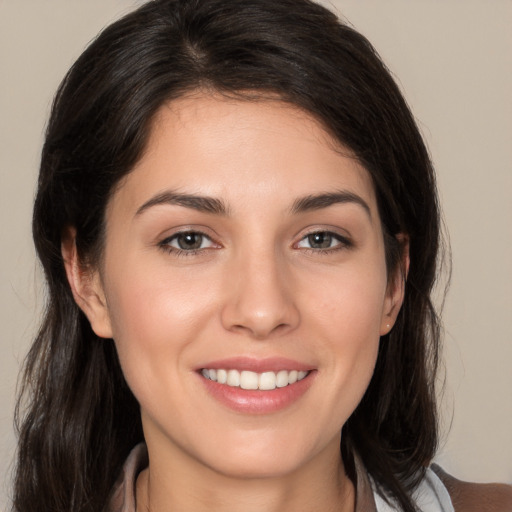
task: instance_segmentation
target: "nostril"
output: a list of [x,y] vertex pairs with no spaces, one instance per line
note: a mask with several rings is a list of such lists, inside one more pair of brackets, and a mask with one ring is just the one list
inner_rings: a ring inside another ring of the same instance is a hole
[[287,330],[291,329],[291,325],[284,323],[278,323],[280,324],[269,327],[262,324],[249,326],[247,325],[238,324],[231,326],[230,331],[239,333],[240,334],[245,334],[255,339],[263,340],[276,335],[284,334]]

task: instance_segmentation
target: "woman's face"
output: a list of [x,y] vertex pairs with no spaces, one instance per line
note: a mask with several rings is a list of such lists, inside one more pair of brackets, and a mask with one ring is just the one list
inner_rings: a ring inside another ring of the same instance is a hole
[[388,283],[381,226],[371,178],[348,151],[342,154],[316,120],[297,109],[278,101],[238,101],[201,94],[173,101],[160,110],[155,120],[146,153],[113,195],[107,210],[104,258],[96,289],[101,304],[88,315],[97,334],[114,338],[126,379],[140,405],[151,460],[167,459],[240,476],[281,476],[325,457],[339,457],[340,430],[364,394],[374,370],[380,336],[390,329],[400,304],[401,287]]

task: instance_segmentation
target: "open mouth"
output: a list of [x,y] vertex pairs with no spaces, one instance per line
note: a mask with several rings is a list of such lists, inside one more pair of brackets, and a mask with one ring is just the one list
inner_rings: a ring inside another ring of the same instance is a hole
[[304,379],[310,372],[308,371],[286,370],[281,370],[277,372],[270,371],[259,373],[245,370],[241,371],[233,369],[212,369],[202,368],[201,373],[204,378],[232,387],[237,387],[246,390],[260,390],[265,391],[288,386]]

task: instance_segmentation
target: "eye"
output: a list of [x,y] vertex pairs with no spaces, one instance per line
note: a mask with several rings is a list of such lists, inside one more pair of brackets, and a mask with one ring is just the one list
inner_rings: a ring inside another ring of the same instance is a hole
[[215,247],[214,242],[206,235],[200,232],[192,231],[187,231],[185,232],[181,232],[167,238],[160,243],[161,246],[167,250],[185,252],[190,252]]
[[297,245],[298,248],[318,250],[325,250],[341,248],[350,246],[351,244],[346,238],[334,233],[326,231],[319,231],[317,232],[311,233],[302,238]]

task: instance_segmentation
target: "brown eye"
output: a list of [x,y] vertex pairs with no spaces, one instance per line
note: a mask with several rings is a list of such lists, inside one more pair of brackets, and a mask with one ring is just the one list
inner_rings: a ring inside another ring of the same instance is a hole
[[199,233],[194,233],[184,233],[176,236],[176,242],[179,248],[183,250],[193,250],[201,248],[203,240],[203,235]]
[[311,248],[316,249],[324,249],[332,247],[333,238],[331,234],[326,232],[319,232],[308,235],[308,241]]
[[214,242],[206,235],[202,233],[193,231],[184,232],[178,233],[162,241],[161,246],[170,250],[191,252],[198,250],[207,249],[215,246]]

